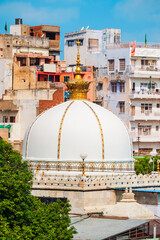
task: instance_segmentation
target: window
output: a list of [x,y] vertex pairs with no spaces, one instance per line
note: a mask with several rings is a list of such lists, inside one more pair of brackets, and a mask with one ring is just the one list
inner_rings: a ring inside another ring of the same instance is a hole
[[39,58],[30,58],[30,66],[39,66],[40,61]]
[[68,82],[69,80],[69,76],[64,76],[64,82]]
[[159,126],[156,126],[156,131],[159,131]]
[[88,39],[88,48],[91,49],[97,49],[98,47],[98,39]]
[[17,62],[18,60],[20,62],[20,66],[26,66],[26,58],[21,57],[17,57]]
[[7,123],[8,121],[8,117],[7,116],[3,116],[3,123]]
[[151,135],[151,126],[150,125],[148,126],[142,126],[144,125],[140,126],[139,124],[138,129],[138,134],[143,136],[150,135]]
[[55,40],[55,32],[43,32],[47,35],[45,36],[51,40]]
[[103,82],[98,82],[97,90],[99,91],[103,90]]
[[118,33],[119,34],[114,33],[114,43],[120,43],[120,34]]
[[152,104],[141,104],[141,113],[152,113]]
[[114,71],[114,60],[112,59],[113,60],[108,60],[109,70],[110,71]]
[[132,87],[132,91],[135,91],[135,82],[133,82]]
[[16,119],[15,116],[10,116],[10,122],[15,122]]
[[81,46],[83,46],[83,39],[79,39],[80,45]]
[[157,108],[160,108],[160,104],[157,104]]
[[112,92],[117,92],[117,82],[112,82],[111,84],[111,88]]
[[119,59],[119,71],[124,71],[125,69],[125,59]]
[[120,82],[120,92],[125,92],[125,82]]
[[125,113],[125,102],[124,101],[120,101],[119,103],[120,113]]
[[141,83],[140,86],[141,90],[146,90],[151,89],[149,88],[155,89],[155,83],[150,83],[152,84],[148,83]]
[[141,65],[143,66],[144,65],[148,65],[148,60],[141,60]]
[[69,47],[74,46],[74,40],[68,40],[68,45]]

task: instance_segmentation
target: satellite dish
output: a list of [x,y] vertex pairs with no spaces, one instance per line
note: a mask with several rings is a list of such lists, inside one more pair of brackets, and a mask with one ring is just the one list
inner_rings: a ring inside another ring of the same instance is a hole
[[84,27],[82,27],[81,30],[84,30]]
[[87,26],[86,30],[88,30],[89,26]]

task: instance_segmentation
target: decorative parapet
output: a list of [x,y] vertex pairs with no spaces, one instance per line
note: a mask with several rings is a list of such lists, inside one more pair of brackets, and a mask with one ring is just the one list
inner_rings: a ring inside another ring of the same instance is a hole
[[119,188],[134,187],[141,187],[160,186],[160,174],[144,175],[138,175],[138,176],[134,174],[113,175],[93,176],[89,176],[83,177],[79,175],[80,176],[72,176],[56,175],[54,176],[44,175],[44,172],[41,171],[41,173],[37,173],[34,178],[33,185],[32,189],[41,189],[54,190],[58,189],[65,190],[81,190],[86,191],[84,190],[113,189]]
[[[121,161],[110,161],[106,162],[100,161],[95,161],[93,162],[85,160],[85,171],[88,172],[95,172],[122,171],[122,172],[127,171],[134,171],[134,160],[119,162]],[[61,171],[67,171],[76,172],[74,171],[82,172],[82,161],[77,162],[77,161],[33,161],[30,160],[29,163],[31,169],[34,170],[41,170]]]

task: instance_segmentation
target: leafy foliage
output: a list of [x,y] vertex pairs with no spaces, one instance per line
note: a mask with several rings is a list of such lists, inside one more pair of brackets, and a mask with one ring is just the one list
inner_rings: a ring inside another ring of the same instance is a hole
[[[138,159],[137,157],[137,161],[135,163],[135,170],[137,175],[140,174],[151,174],[151,173],[153,170],[153,162],[150,162],[150,158],[146,156],[144,158],[140,158]],[[156,157],[152,157],[152,161],[154,161],[154,171],[157,171],[157,160],[160,159],[160,156],[158,155],[154,156]]]
[[27,162],[22,160],[21,154],[14,150],[10,144],[0,138],[0,239],[7,240],[16,240],[20,239],[29,240],[36,239],[34,240],[39,240],[43,239],[48,240],[68,240],[72,238],[75,231],[74,227],[70,227],[70,219],[68,214],[70,209],[70,206],[68,201],[65,203],[58,201],[47,205],[43,203],[37,198],[31,195],[32,179],[33,178],[32,173],[28,168]]

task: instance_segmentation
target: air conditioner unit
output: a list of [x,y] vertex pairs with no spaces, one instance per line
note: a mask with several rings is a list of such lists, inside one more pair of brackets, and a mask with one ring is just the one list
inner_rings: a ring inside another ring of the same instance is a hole
[[143,131],[143,132],[147,132],[148,130],[148,128],[144,128]]

